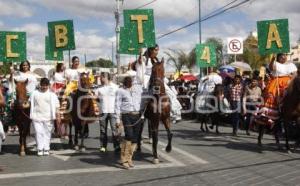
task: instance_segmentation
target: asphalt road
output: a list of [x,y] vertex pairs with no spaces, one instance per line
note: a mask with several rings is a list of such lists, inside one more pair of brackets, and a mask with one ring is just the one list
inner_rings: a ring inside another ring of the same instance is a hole
[[172,126],[174,134],[173,143],[173,152],[167,153],[163,150],[166,145],[166,133],[161,125],[159,146],[160,164],[156,165],[152,164],[151,144],[143,143],[142,153],[136,154],[135,157],[136,168],[129,170],[124,170],[120,168],[118,163],[119,155],[114,154],[112,144],[109,144],[108,152],[102,153],[98,152],[99,142],[99,128],[98,124],[90,125],[90,136],[86,141],[87,151],[82,153],[68,148],[66,142],[56,138],[52,139],[52,148],[51,155],[47,157],[36,157],[34,137],[29,137],[28,142],[31,152],[25,157],[18,156],[17,136],[9,135],[6,140],[3,147],[4,154],[0,155],[0,166],[3,170],[0,173],[0,185],[6,186],[7,185],[11,186],[20,185],[24,186],[41,185],[68,185],[72,186],[81,185],[191,185],[294,185],[300,185],[300,150],[292,154],[277,150],[275,145],[275,141],[272,136],[266,135],[263,141],[264,145],[263,148],[257,147],[256,142],[257,134],[254,133],[250,136],[246,136],[244,131],[240,131],[239,137],[231,137],[231,129],[228,127],[220,127],[221,135],[217,135],[212,132],[207,134],[199,131],[199,124],[192,120],[190,121],[183,121]]

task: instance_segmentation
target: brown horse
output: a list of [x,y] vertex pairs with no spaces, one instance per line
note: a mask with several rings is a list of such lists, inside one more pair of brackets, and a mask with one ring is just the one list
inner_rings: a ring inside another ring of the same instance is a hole
[[299,131],[300,123],[300,96],[299,98],[300,92],[300,76],[298,76],[291,82],[286,92],[286,94],[283,99],[281,109],[282,113],[281,113],[284,124],[286,143],[286,148],[288,152],[290,150],[289,141],[289,126],[292,122],[296,122],[296,124],[298,128],[298,139],[296,139],[296,143],[294,149],[295,151],[298,146],[299,146],[300,142],[300,138],[299,134],[300,130]]
[[27,81],[21,82],[15,81],[16,89],[16,99],[14,102],[12,112],[13,110],[13,117],[19,129],[19,137],[20,135],[19,142],[20,146],[19,151],[20,156],[25,156],[26,154],[26,138],[30,131],[30,125],[31,121],[30,116],[30,111],[29,96],[27,95],[26,86],[29,80],[25,80]]
[[145,115],[148,119],[149,120],[153,143],[152,144],[153,155],[154,157],[153,163],[157,164],[159,161],[157,153],[158,135],[159,124],[161,120],[167,131],[168,139],[168,143],[166,148],[166,152],[171,152],[172,148],[172,143],[171,145],[173,133],[171,133],[170,126],[170,100],[168,96],[166,94],[164,83],[164,62],[163,60],[160,62],[154,63],[152,68],[152,72],[150,80],[150,85],[149,89],[152,94],[154,99],[151,99],[148,104],[146,110]]
[[[72,114],[72,123],[75,127],[75,149],[78,150],[85,151],[84,140],[84,132],[85,126],[89,123],[96,121],[100,114],[96,99],[91,89],[92,84],[91,83],[89,79],[89,73],[83,72],[84,73],[80,73],[80,75],[78,89],[74,94],[72,97],[73,102],[71,116]],[[78,145],[78,135],[80,135],[81,141],[81,143],[79,147]],[[71,143],[69,141],[70,145],[72,143],[72,138],[70,138]]]

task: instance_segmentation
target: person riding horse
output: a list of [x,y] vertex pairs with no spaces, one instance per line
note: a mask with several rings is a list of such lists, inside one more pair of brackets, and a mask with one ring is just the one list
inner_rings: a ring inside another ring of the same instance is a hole
[[[153,47],[149,47],[143,55],[142,54],[142,49],[140,50],[140,54],[138,59],[134,64],[133,62],[132,67],[136,72],[136,77],[135,79],[137,83],[138,84],[142,87],[145,93],[150,93],[151,96],[152,92],[152,88],[150,84],[152,72],[152,69],[153,65],[160,62],[157,57],[159,51],[159,47],[157,44]],[[182,107],[180,103],[177,99],[176,95],[167,84],[168,83],[166,79],[163,80],[166,93],[170,99],[171,103],[171,108],[172,114],[175,120],[181,120],[181,111]]]

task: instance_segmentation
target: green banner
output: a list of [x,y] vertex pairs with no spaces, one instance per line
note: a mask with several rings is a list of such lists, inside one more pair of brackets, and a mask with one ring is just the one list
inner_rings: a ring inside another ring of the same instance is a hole
[[52,50],[51,46],[50,48],[49,37],[47,36],[45,36],[45,60],[59,61],[63,61],[64,60],[63,51],[55,50],[57,51],[53,50]]
[[258,38],[258,44],[259,54],[264,55],[276,53],[289,53],[290,51],[289,29],[288,19],[281,19],[277,20],[273,20],[259,21],[257,22]]
[[196,61],[198,66],[202,68],[203,67],[211,67],[216,66],[216,50],[214,45],[212,44],[199,44],[197,45],[196,46]]
[[[135,54],[139,54],[135,52],[140,49],[138,48],[144,48],[148,47],[155,46],[156,42],[155,37],[154,16],[153,11],[152,9],[144,9],[138,10],[134,9],[136,10],[124,10],[123,15],[124,13],[124,27],[123,31],[122,36],[128,36],[126,37],[120,37],[120,41],[122,38],[122,44],[120,44],[120,53],[129,53],[126,51],[128,51],[128,46],[133,52],[128,52]],[[128,42],[131,44],[126,44],[126,42]]]
[[74,50],[75,48],[75,41],[74,34],[73,21],[71,20],[66,20],[62,21],[48,22],[48,29],[49,35],[50,47],[54,50],[62,50],[60,51],[67,50]]
[[139,49],[133,45],[133,42],[131,38],[130,39],[130,35],[129,30],[123,27],[121,27],[120,30],[120,44],[119,53],[124,54],[134,55],[138,55],[139,53]]
[[26,60],[27,59],[26,46],[26,33],[24,32],[0,32],[0,61],[3,62],[21,62]]

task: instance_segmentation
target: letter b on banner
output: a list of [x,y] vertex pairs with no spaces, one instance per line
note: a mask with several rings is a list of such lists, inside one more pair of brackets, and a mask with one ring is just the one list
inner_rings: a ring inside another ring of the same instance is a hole
[[50,46],[52,50],[74,50],[75,48],[74,30],[73,25],[73,21],[71,20],[64,20],[66,21],[62,21],[48,22],[48,27]]
[[26,52],[26,33],[24,32],[0,32],[0,61],[5,62],[18,62],[25,61],[27,57]]

